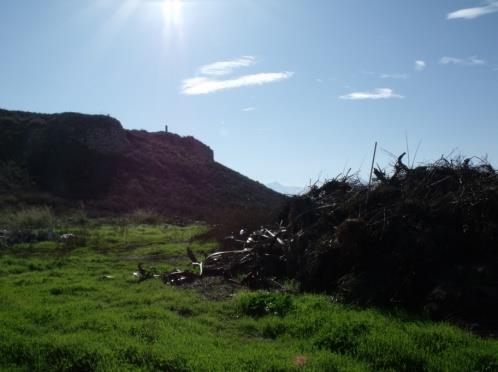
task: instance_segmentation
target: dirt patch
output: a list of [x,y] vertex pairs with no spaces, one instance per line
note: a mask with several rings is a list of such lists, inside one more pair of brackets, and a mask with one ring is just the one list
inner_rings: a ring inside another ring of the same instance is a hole
[[184,284],[182,288],[193,290],[199,293],[205,298],[209,300],[223,300],[232,297],[236,293],[245,287],[239,284],[234,281],[221,277],[214,277],[205,277],[201,279]]

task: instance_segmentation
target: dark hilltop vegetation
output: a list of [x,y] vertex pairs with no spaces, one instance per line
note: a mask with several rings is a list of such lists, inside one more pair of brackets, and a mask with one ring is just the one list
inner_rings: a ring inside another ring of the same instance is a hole
[[48,115],[14,111],[0,110],[0,204],[4,206],[48,204],[60,209],[76,209],[82,206],[90,212],[102,215],[125,213],[141,209],[151,210],[161,214],[182,219],[219,222],[228,218],[252,215],[263,218],[269,214],[269,209],[280,205],[285,197],[216,162],[210,148],[194,138],[163,132],[149,133],[145,131],[123,129],[118,120],[108,116],[68,113]]

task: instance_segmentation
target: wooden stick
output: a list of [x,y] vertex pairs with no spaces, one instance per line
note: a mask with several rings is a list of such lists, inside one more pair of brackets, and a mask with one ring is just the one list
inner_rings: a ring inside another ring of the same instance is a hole
[[374,169],[374,165],[376,156],[377,146],[377,140],[375,143],[373,156],[372,161],[370,174],[368,186],[365,206],[369,205],[368,204],[370,189],[371,188],[372,174]]
[[376,155],[377,147],[377,142],[375,142],[374,151],[372,161],[370,174],[368,186],[369,186],[369,190],[370,189],[372,177]]

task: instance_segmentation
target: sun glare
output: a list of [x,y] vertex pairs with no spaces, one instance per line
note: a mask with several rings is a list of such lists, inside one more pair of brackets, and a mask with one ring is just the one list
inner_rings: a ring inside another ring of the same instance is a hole
[[181,0],[165,0],[162,5],[163,15],[165,20],[168,25],[180,25],[182,21],[182,4]]

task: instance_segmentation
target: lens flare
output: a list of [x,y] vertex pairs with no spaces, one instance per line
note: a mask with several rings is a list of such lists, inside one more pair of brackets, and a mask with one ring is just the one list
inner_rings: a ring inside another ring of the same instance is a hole
[[181,0],[165,0],[162,5],[163,14],[166,24],[174,26],[179,26],[182,22],[182,4]]

